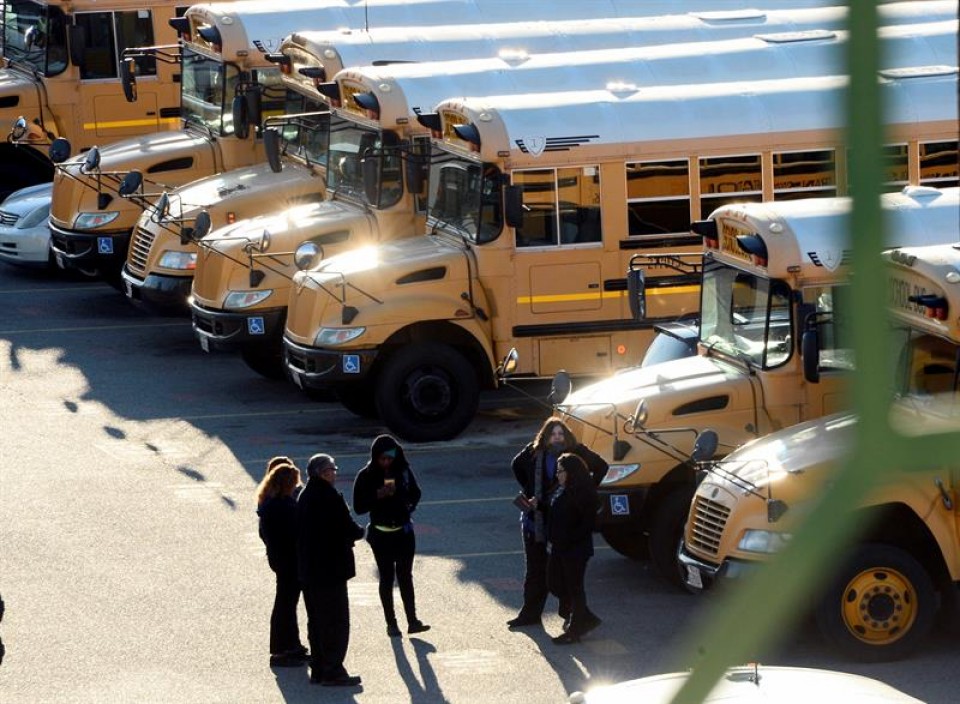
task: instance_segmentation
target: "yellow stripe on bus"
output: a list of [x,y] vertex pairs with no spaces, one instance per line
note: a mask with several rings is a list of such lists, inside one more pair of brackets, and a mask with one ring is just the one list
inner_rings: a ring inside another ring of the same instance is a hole
[[[608,299],[619,298],[628,294],[625,290],[612,292],[576,294],[565,294],[530,296],[519,296],[516,300],[517,304],[548,303],[579,301],[594,301],[601,298]],[[679,286],[662,288],[648,289],[645,295],[650,296],[689,294],[699,293],[699,286]]]
[[83,128],[86,130],[109,129],[116,129],[132,127],[144,127],[159,124],[170,124],[174,123],[179,124],[179,118],[164,118],[160,119],[145,119],[102,122],[84,123]]

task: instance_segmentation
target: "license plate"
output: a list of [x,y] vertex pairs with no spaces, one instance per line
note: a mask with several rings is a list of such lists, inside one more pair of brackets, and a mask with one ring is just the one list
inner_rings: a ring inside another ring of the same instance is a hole
[[690,565],[686,565],[686,583],[690,586],[697,589],[703,589],[703,584],[701,575],[699,569]]
[[65,269],[65,265],[64,258],[62,254],[56,251],[55,256],[55,261],[59,269]]
[[199,339],[201,349],[205,352],[210,352],[210,343],[208,338],[204,336],[200,336]]

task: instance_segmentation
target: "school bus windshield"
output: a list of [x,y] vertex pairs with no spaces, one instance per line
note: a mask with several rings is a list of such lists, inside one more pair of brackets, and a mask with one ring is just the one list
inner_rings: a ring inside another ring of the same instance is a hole
[[66,19],[60,8],[26,0],[6,0],[2,3],[3,13],[2,51],[5,58],[16,64],[25,65],[48,77],[62,73],[67,67]]
[[206,57],[184,47],[182,55],[182,86],[181,115],[185,122],[203,127],[218,135],[233,134],[231,110],[238,76],[238,68]]
[[499,170],[491,164],[484,165],[471,160],[443,156],[432,161],[429,178],[428,225],[434,229],[451,229],[476,245],[495,240],[502,230],[501,182]]
[[790,358],[793,350],[791,292],[788,285],[780,281],[767,279],[722,263],[708,262],[704,268],[702,289],[700,341],[711,349],[734,357],[760,368],[770,368],[782,365]]

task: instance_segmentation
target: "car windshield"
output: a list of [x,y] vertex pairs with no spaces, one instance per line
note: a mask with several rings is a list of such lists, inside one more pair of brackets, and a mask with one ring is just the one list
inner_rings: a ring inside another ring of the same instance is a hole
[[764,368],[780,366],[791,356],[793,345],[790,288],[783,282],[769,279],[713,261],[705,263],[702,287],[700,341],[712,350],[737,358],[753,366]]
[[181,116],[186,123],[204,127],[217,135],[233,134],[231,106],[236,89],[238,71],[236,67],[205,57],[185,47],[182,54]]
[[15,64],[25,65],[46,76],[53,76],[62,73],[67,67],[66,23],[64,14],[59,8],[25,0],[6,0],[2,3],[3,13],[2,51],[4,57]]
[[499,170],[495,166],[461,158],[443,152],[432,160],[429,176],[428,224],[432,229],[451,230],[477,245],[496,239],[502,229],[501,179]]

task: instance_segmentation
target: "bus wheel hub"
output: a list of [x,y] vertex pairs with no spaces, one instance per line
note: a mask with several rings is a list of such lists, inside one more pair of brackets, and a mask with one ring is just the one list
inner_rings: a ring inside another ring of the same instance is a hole
[[916,616],[916,606],[909,581],[901,574],[892,570],[876,568],[860,572],[848,584],[842,608],[843,617],[848,629],[863,641],[880,644],[893,642],[909,630]]

